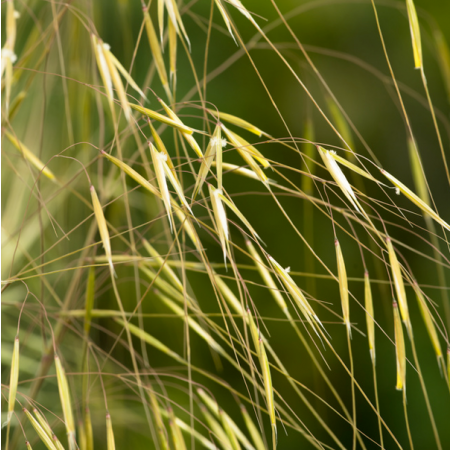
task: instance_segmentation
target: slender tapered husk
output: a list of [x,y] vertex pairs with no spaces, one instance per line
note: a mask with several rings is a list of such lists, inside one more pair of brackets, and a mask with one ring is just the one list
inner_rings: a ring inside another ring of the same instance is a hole
[[393,305],[394,317],[395,340],[396,352],[397,377],[396,388],[398,390],[405,390],[406,386],[406,357],[404,336],[398,307],[397,302],[394,301]]

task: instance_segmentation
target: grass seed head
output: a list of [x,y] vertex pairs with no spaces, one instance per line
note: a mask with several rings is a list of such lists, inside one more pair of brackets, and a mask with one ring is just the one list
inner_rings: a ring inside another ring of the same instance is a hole
[[68,436],[69,446],[70,450],[75,450],[77,446],[75,440],[75,435],[76,433],[69,388],[66,375],[60,359],[56,354],[55,356],[55,362],[58,386],[59,394],[63,412],[67,435]]
[[265,133],[260,129],[248,122],[236,116],[229,114],[221,112],[215,110],[207,109],[208,112],[215,117],[218,117],[219,119],[244,129],[260,137]]
[[17,150],[22,153],[23,157],[29,161],[33,166],[49,179],[53,181],[56,181],[55,175],[52,172],[40,159],[36,157],[32,151],[27,148],[24,144],[15,138],[12,134],[5,130],[5,134]]
[[266,450],[262,437],[258,429],[254,423],[244,405],[241,404],[241,412],[244,418],[247,428],[255,446],[256,450]]
[[110,266],[111,274],[115,274],[114,267],[112,261],[112,254],[109,233],[106,221],[104,215],[102,207],[95,189],[93,185],[91,185],[90,188],[93,207],[94,213],[102,242],[105,252],[107,258]]
[[441,218],[427,203],[418,196],[402,183],[390,174],[384,170],[381,170],[381,173],[393,183],[395,187],[417,206],[425,213],[432,217],[437,223],[449,231],[450,231],[450,225]]
[[403,331],[400,316],[399,309],[397,304],[398,303],[394,301],[393,305],[394,317],[395,343],[396,347],[396,355],[397,375],[396,390],[404,390],[406,387],[406,361],[405,344]]
[[227,252],[227,247],[229,235],[227,219],[226,213],[221,199],[220,194],[222,194],[221,190],[215,188],[211,185],[209,185],[210,198],[213,210],[217,230],[223,251],[225,264],[226,264]]
[[55,445],[52,438],[47,434],[45,430],[41,427],[39,423],[25,407],[23,410],[27,417],[30,421],[37,434],[48,450],[58,450]]
[[370,282],[369,273],[366,271],[364,275],[365,297],[366,320],[367,328],[367,334],[368,338],[370,355],[373,362],[375,365],[375,330],[374,313],[372,296],[372,292]]
[[406,0],[407,11],[410,28],[413,50],[415,68],[422,68],[423,66],[422,51],[420,29],[419,22],[415,6],[413,0]]
[[408,306],[405,288],[404,286],[402,274],[401,267],[399,263],[394,249],[390,237],[387,237],[386,241],[388,252],[389,260],[391,267],[392,276],[394,281],[395,290],[397,295],[398,303],[402,319],[407,329],[410,336],[411,336],[411,325]]
[[338,275],[340,295],[344,322],[347,328],[347,332],[351,338],[351,327],[350,318],[349,303],[348,282],[345,265],[344,259],[339,241],[336,238],[335,243],[336,255],[337,261]]
[[114,435],[111,418],[109,412],[106,416],[106,421],[107,441],[107,450],[115,450],[115,440]]
[[18,384],[19,372],[19,339],[17,336],[14,341],[14,345],[12,357],[10,377],[9,395],[8,402],[8,408],[7,419],[6,423],[9,423],[12,417],[15,405]]
[[94,450],[94,445],[93,430],[90,412],[90,409],[86,407],[84,410],[84,427],[86,438],[86,450]]
[[46,419],[44,418],[36,408],[33,408],[33,413],[43,430],[46,432],[49,437],[53,439],[54,434]]
[[150,389],[146,389],[149,397],[154,419],[156,424],[156,430],[158,435],[158,439],[163,450],[170,450],[170,446],[168,440],[167,432],[163,421],[160,408],[155,393]]
[[95,267],[90,267],[89,269],[88,278],[85,297],[85,310],[84,327],[85,335],[88,336],[89,334],[91,323],[92,310],[94,306],[95,294]]

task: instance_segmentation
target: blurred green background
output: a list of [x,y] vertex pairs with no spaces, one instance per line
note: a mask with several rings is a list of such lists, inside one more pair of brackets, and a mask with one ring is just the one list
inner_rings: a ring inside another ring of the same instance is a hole
[[[370,1],[275,1],[323,77],[382,166],[410,187],[414,186],[408,156],[406,127],[390,79]],[[102,146],[113,139],[113,129],[105,101],[105,125],[99,116],[92,87],[95,68],[88,33],[73,8],[59,23],[69,96],[64,95],[56,41],[47,57],[35,68],[44,47],[39,45],[22,67],[37,69],[38,73],[25,69],[13,90],[13,96],[25,89],[28,94],[11,124],[20,140],[47,161],[70,145],[66,124],[65,101],[68,97],[75,141]],[[288,128],[288,132],[245,53],[231,40],[216,9],[207,65],[208,74],[234,58],[234,62],[207,83],[206,100],[224,112],[240,116],[277,138],[304,137],[307,116],[313,119],[316,143],[342,145],[280,59],[262,40],[249,52]],[[437,208],[444,220],[450,222],[449,188],[419,72],[415,71],[405,1],[377,1],[380,22],[393,68],[403,89],[403,96]],[[224,178],[224,186],[267,245],[267,252],[294,272],[308,272],[305,262],[306,248],[269,195],[257,182],[228,173]],[[141,87],[153,62],[145,34],[134,53],[143,21],[140,1],[72,1],[72,5],[92,20],[100,36],[127,69],[134,60],[131,75]],[[395,391],[395,358],[390,287],[373,284],[376,319],[384,332],[377,330],[377,370],[381,415],[407,449],[407,439],[400,392]],[[438,26],[450,43],[450,2],[439,0],[417,0],[422,36],[426,75],[448,158],[450,102],[439,64],[434,32]],[[9,278],[14,241],[8,240],[8,234],[17,230],[23,218],[37,208],[33,197],[27,210],[28,194],[17,174],[30,177],[16,150],[4,139],[1,154],[12,162],[2,162],[2,198],[3,230],[2,279]],[[408,287],[417,350],[443,446],[450,449],[448,390],[438,367],[412,292]],[[283,321],[267,321],[271,344],[293,377],[334,407],[338,406],[314,368],[292,329]],[[432,256],[426,232],[408,226],[407,222],[385,211],[382,218],[405,227],[388,226],[389,233],[405,245],[400,248],[419,283],[438,306],[439,315],[444,319],[444,313],[434,264],[411,248]],[[114,378],[104,377],[114,410],[117,447],[153,448],[137,397]],[[281,203],[300,232],[310,220],[314,228],[313,248],[322,261],[336,274],[332,222],[316,211],[310,218],[304,216],[304,200],[280,194]],[[43,249],[50,249],[42,260],[48,261],[81,248],[90,222],[83,223],[69,238],[51,248],[58,239],[47,221],[41,237],[36,215],[22,233],[21,240],[30,240],[29,254],[39,259]],[[323,88],[283,24],[267,32],[324,111],[328,112]],[[432,433],[417,375],[409,365],[407,379],[409,417],[416,449],[435,448]],[[19,60],[30,41],[43,35],[37,30],[49,27],[52,19],[50,2],[33,0],[15,6],[20,12],[16,49]],[[183,18],[192,46],[191,56],[201,81],[203,76],[207,28],[211,1],[192,1]],[[25,287],[16,282],[3,293],[3,384],[8,379],[11,343],[17,326],[18,309],[10,304],[24,301]],[[90,214],[84,204],[67,192],[48,204],[55,218],[67,232]],[[29,357],[23,377],[34,377],[32,362],[41,360],[44,340],[33,341],[41,326],[33,321],[37,303],[29,299],[30,309],[23,317],[24,355]],[[184,350],[183,322],[175,318],[145,319],[145,328],[181,355]],[[373,402],[373,381],[366,337],[356,331],[352,340],[356,379]],[[363,302],[363,270],[358,244],[338,230],[349,277],[360,279],[349,283],[350,292]],[[310,431],[331,446],[330,440],[298,399],[282,374],[272,373],[274,385]],[[249,293],[262,317],[283,318],[255,271],[242,270]],[[188,58],[179,42],[177,102],[199,101]],[[315,396],[305,394],[346,447],[351,448],[352,428]],[[189,274],[189,286],[205,312],[220,313],[207,276],[193,272]],[[270,159],[297,169],[305,168],[298,154],[278,144],[268,142],[257,147]],[[135,225],[154,219],[157,206],[148,195],[136,190],[130,197]],[[236,401],[227,391],[197,374],[193,380],[208,387],[224,409],[244,428]],[[326,323],[336,349],[347,362],[347,344],[344,330],[333,315],[315,303],[320,318]],[[350,380],[330,352],[320,348],[331,369],[328,374],[350,409]],[[357,397],[357,426],[372,439],[379,440],[376,416],[359,393]],[[314,297],[329,304],[334,312],[341,314],[338,285],[333,281],[317,278]],[[98,320],[91,339],[108,351],[121,328],[111,320]],[[77,324],[64,337],[61,352],[74,373],[80,370]],[[127,311],[135,307],[134,269],[120,266],[118,285]],[[270,0],[243,2],[263,28],[279,18]],[[113,309],[117,307],[105,271],[99,269],[96,308]],[[211,355],[205,343],[192,333],[193,364],[216,373]],[[188,384],[163,375],[170,398],[189,410]],[[167,248],[159,222],[137,230],[138,247],[141,234],[155,244],[163,255]],[[299,433],[279,430],[279,449],[313,448]],[[97,383],[92,392],[93,418],[101,447],[103,424],[102,395]],[[73,160],[54,159],[48,166],[66,182],[80,169]],[[126,230],[123,200],[116,200],[106,210],[107,218],[120,230]],[[27,286],[53,314],[59,308],[37,279],[30,279]],[[211,262],[223,262],[220,245],[204,230],[198,230]],[[220,376],[241,393],[248,395],[240,374],[225,362]],[[149,348],[150,367],[173,375],[173,361]],[[49,283],[62,298],[73,274],[69,271],[47,276]],[[81,143],[65,153],[87,164],[96,156],[95,148]],[[245,43],[255,35],[255,30],[242,15],[228,7]],[[202,129],[201,111],[196,107],[181,108],[180,116],[189,125]],[[44,384],[38,400],[50,407],[58,402],[54,383],[50,380]],[[143,301],[144,313],[168,313],[152,292]],[[395,203],[416,213],[406,215],[415,223],[425,226],[418,212],[405,198],[395,197]],[[364,310],[351,300],[351,319],[364,332]],[[75,266],[77,255],[47,265],[46,272]],[[74,308],[83,308],[87,270],[75,294]],[[88,185],[82,173],[72,187],[89,200]],[[117,346],[112,355],[131,368],[126,349]],[[20,249],[11,273],[16,274],[27,262]],[[132,138],[122,144],[126,159],[137,150]],[[362,142],[353,134],[356,153],[371,159]],[[244,240],[236,227],[231,226],[232,241],[245,248]],[[299,187],[302,178],[293,171],[280,170]],[[99,163],[87,167],[94,183],[98,183]],[[118,176],[109,186],[117,197],[123,192]],[[385,202],[379,189],[367,183],[368,194]],[[150,88],[165,98],[159,80],[155,76]],[[167,129],[162,137],[173,152],[173,134]],[[237,164],[240,160],[234,151],[227,151],[224,160]],[[294,277],[301,289],[312,285],[305,276]],[[236,262],[250,265],[250,259],[236,250]],[[113,253],[128,251],[118,240],[113,240]],[[367,266],[373,278],[379,278],[366,251]],[[205,208],[197,205],[193,212],[208,221]],[[48,195],[54,189],[47,180],[41,180],[41,187]],[[72,376],[73,391],[80,392],[80,377]],[[369,243],[364,229],[355,229],[363,243]],[[347,230],[351,230],[343,217],[336,215],[335,220]],[[326,275],[326,269],[315,263],[316,274]],[[149,107],[156,109],[157,101],[149,93]],[[395,445],[385,432],[386,449]],[[317,175],[329,180],[329,174],[319,168]],[[254,136],[241,132],[248,141],[259,142]],[[330,197],[332,204],[342,205],[336,197]],[[197,261],[196,255],[187,255],[187,260]],[[177,411],[187,422],[189,415]],[[269,438],[269,421],[264,423]],[[187,174],[185,183],[194,182]],[[142,281],[142,293],[148,285]]]

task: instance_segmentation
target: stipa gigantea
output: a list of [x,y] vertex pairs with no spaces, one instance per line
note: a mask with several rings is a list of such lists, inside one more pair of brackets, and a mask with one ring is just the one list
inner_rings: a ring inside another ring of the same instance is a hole
[[170,21],[171,21],[175,29],[177,34],[185,39],[190,49],[190,43],[183,23],[181,17],[177,4],[175,0],[158,0],[158,15],[160,31],[161,43],[163,35],[164,11],[164,6],[166,7]]
[[424,203],[430,206],[430,198],[429,193],[427,187],[426,180],[423,172],[419,154],[417,150],[416,151],[417,146],[410,136],[408,139],[408,147],[410,160],[414,181],[415,186],[419,197]]
[[221,445],[226,450],[233,450],[233,448],[226,433],[221,426],[208,411],[204,405],[200,404],[200,409],[205,419],[208,426],[211,430],[215,437]]
[[157,112],[137,104],[129,103],[130,107],[143,115],[172,127],[178,129],[185,135],[189,135],[193,134],[194,130],[184,124],[180,121],[174,120]]
[[423,68],[422,50],[421,41],[420,28],[417,14],[413,0],[406,0],[407,11],[410,28],[413,49],[414,61],[416,69]]
[[227,435],[233,450],[241,450],[241,447],[238,440],[236,435],[231,425],[228,415],[221,409],[219,409],[219,415],[221,419],[221,422],[225,432]]
[[160,44],[152,21],[149,14],[147,6],[143,6],[144,21],[147,35],[151,51],[155,65],[157,71],[162,85],[170,101],[172,101],[172,97],[170,89],[166,70]]
[[[353,140],[352,134],[349,127],[348,123],[335,101],[330,95],[326,95],[326,99],[327,105],[334,123],[339,133],[350,149],[354,150],[355,146]],[[351,160],[355,160],[355,155],[350,151],[347,155]]]
[[[224,411],[219,409],[217,402],[210,397],[203,389],[200,388],[196,390],[202,400],[213,413],[217,416],[220,414],[226,432],[226,427],[230,427],[231,431],[247,450],[254,450],[254,448],[244,434],[230,416]],[[224,424],[225,419],[227,421],[227,425]],[[228,436],[230,437],[229,433],[227,432]],[[232,447],[235,447],[234,443]]]
[[334,151],[329,151],[328,153],[330,157],[331,157],[336,161],[348,168],[352,170],[354,172],[366,178],[379,184],[384,184],[380,182],[375,178],[368,172],[360,168],[351,162],[340,156]]
[[399,263],[389,235],[386,239],[386,243],[388,251],[389,260],[391,267],[392,276],[394,281],[395,290],[397,295],[399,307],[402,319],[408,331],[409,336],[412,337],[412,331],[407,300],[406,293],[403,281],[401,267]]
[[260,137],[267,134],[262,131],[262,130],[245,120],[233,115],[214,110],[208,109],[206,110],[213,116],[219,119],[244,129]]
[[112,275],[116,276],[112,260],[112,256],[110,240],[109,234],[106,221],[104,215],[103,210],[98,197],[95,189],[92,184],[90,187],[91,194],[94,213],[103,245],[105,252],[110,268]]
[[375,333],[374,312],[373,305],[372,294],[369,275],[368,271],[365,271],[364,276],[365,296],[366,321],[367,327],[367,332],[369,347],[370,354],[373,364],[375,364],[375,358],[376,360],[375,351]]
[[181,292],[183,292],[183,285],[178,277],[174,271],[170,266],[166,260],[165,262],[162,257],[152,245],[144,238],[142,241],[144,247],[149,254],[155,259],[162,269],[162,272],[166,274],[167,277],[176,288]]
[[113,112],[114,104],[114,99],[113,86],[112,81],[107,62],[104,55],[102,48],[102,44],[97,38],[94,34],[91,34],[91,40],[94,53],[96,59],[97,65],[106,93],[111,111]]
[[139,184],[153,194],[160,197],[161,195],[157,188],[131,167],[122,161],[105,152],[106,151],[101,151],[101,154],[113,163],[122,170]]
[[344,194],[350,202],[358,212],[362,212],[362,208],[361,208],[354,192],[347,179],[335,160],[331,155],[329,151],[319,146],[317,148],[322,159],[324,163],[330,174]]
[[273,257],[269,256],[269,260],[279,278],[291,296],[297,306],[317,335],[321,337],[317,329],[317,324],[321,326],[325,330],[320,320],[314,311],[302,292],[288,273],[279,263],[275,261]]
[[442,368],[444,365],[443,354],[438,335],[436,329],[434,321],[425,299],[419,287],[415,281],[413,283],[413,288],[415,292],[421,314],[428,332],[431,341],[437,358],[438,363]]
[[91,417],[90,413],[90,409],[86,407],[84,410],[84,427],[86,439],[86,450],[94,450],[94,446],[93,431]]
[[218,196],[223,203],[224,203],[235,213],[248,229],[253,236],[255,238],[261,241],[262,242],[261,238],[259,236],[249,222],[236,206],[229,198],[225,197],[221,191],[222,190],[216,190],[216,192],[219,191]]
[[246,240],[246,245],[251,255],[255,261],[255,264],[259,272],[265,283],[269,288],[271,293],[275,300],[278,305],[283,312],[289,314],[287,305],[284,299],[271,275],[269,271],[263,262],[257,251],[253,245],[250,240]]
[[162,450],[170,450],[170,448],[166,431],[162,417],[161,412],[155,393],[150,389],[146,389],[150,400],[150,404],[153,412],[153,416],[156,426],[156,430],[158,435],[158,439],[161,446]]
[[168,217],[171,231],[173,232],[173,220],[170,195],[168,188],[163,163],[166,162],[162,159],[166,157],[165,153],[160,153],[149,141],[148,143],[154,168],[154,170],[161,195]]
[[80,420],[78,423],[78,431],[77,436],[78,434],[79,449],[82,450],[87,450],[86,437],[86,435],[83,421]]
[[390,174],[384,170],[381,170],[381,173],[393,183],[395,187],[424,212],[430,216],[439,224],[443,227],[450,231],[450,225],[443,220],[437,213],[432,210],[430,206],[418,196],[402,183]]
[[46,419],[44,418],[36,408],[33,408],[33,413],[42,428],[47,434],[49,437],[53,439],[54,434]]
[[[261,177],[256,173],[253,170],[233,164],[229,163],[222,163],[222,170],[225,171],[235,173],[245,177],[259,181],[261,181]],[[277,183],[275,180],[268,178],[266,182],[267,184],[276,185]],[[213,161],[213,165],[217,167],[217,163]],[[218,173],[219,176],[219,172]]]
[[393,302],[394,322],[395,337],[396,355],[397,375],[396,390],[406,390],[406,357],[404,336],[400,316],[399,309],[396,301]]
[[174,26],[169,19],[168,27],[169,49],[169,69],[171,84],[174,90],[176,85],[176,78],[177,56],[177,37],[176,30]]
[[111,417],[109,413],[107,413],[106,418],[106,423],[107,443],[107,450],[115,450],[115,441],[113,429],[112,424]]
[[216,189],[211,185],[209,185],[210,200],[212,205],[217,232],[218,233],[224,256],[224,261],[226,265],[226,263],[229,232],[226,214],[220,195],[223,191]]
[[12,134],[5,130],[5,134],[6,136],[14,146],[22,155],[25,159],[29,161],[35,168],[49,179],[56,182],[55,176],[52,172],[39,158],[35,156],[33,152],[27,148],[24,144],[17,139]]
[[181,185],[171,169],[169,167],[167,163],[167,156],[165,153],[161,153],[149,142],[148,142],[156,176],[166,210],[169,215],[171,229],[173,232],[173,219],[171,207],[171,203],[172,203],[167,184],[166,178],[168,179],[175,190],[181,202],[189,211],[193,216],[193,213],[185,197]]
[[270,162],[265,158],[263,154],[247,141],[235,133],[230,130],[222,124],[221,126],[227,137],[230,141],[238,150],[241,156],[246,152],[248,153],[255,159],[265,168],[270,167]]
[[155,144],[156,148],[161,152],[167,155],[167,159],[166,161],[168,165],[174,173],[175,177],[177,175],[176,174],[174,166],[170,157],[170,155],[166,148],[164,143],[154,127],[153,126],[151,122],[149,120],[149,125]]
[[208,145],[203,157],[194,188],[193,195],[193,200],[201,190],[208,173],[213,162],[217,158],[218,165],[216,165],[218,181],[219,179],[218,188],[221,189],[222,173],[222,148],[227,141],[223,142],[221,136],[221,129],[218,124],[215,129],[212,137]]
[[37,434],[48,450],[58,450],[54,444],[53,440],[52,439],[40,425],[38,422],[26,408],[23,409],[23,410],[27,417],[30,421]]
[[256,450],[266,450],[261,434],[248,413],[244,405],[241,404],[241,411],[248,430],[251,437]]
[[273,449],[275,450],[277,443],[277,430],[275,409],[274,402],[274,395],[271,376],[270,368],[269,363],[262,338],[259,339],[260,355],[260,361],[264,384],[266,396],[267,408],[269,412],[270,420],[272,428],[273,445]]
[[5,72],[5,105],[6,113],[8,116],[12,84],[13,80],[13,65],[17,58],[14,52],[16,37],[16,20],[19,16],[19,12],[14,9],[14,2],[11,0],[7,2],[6,19],[6,41],[4,46],[1,51],[1,77]]
[[174,449],[177,450],[187,450],[187,449],[182,432],[178,425],[175,414],[174,414],[173,410],[170,410],[169,426],[171,431],[172,439],[172,440],[174,444]]
[[[192,135],[192,133],[186,133],[180,128],[182,134],[185,139],[191,147],[200,158],[203,158],[203,154],[201,149],[195,139]],[[158,98],[158,100],[161,104],[171,119],[181,125],[184,125],[180,118],[176,114],[162,99]]]
[[341,247],[338,239],[335,239],[335,245],[337,264],[338,272],[338,276],[340,295],[344,322],[346,326],[349,337],[351,337],[351,325],[350,320],[349,301],[348,286],[348,282],[344,260]]
[[17,391],[19,374],[19,339],[17,336],[14,341],[14,345],[12,357],[9,388],[8,407],[7,419],[5,423],[3,423],[2,428],[6,425],[8,425],[7,435],[9,431],[9,426],[14,410]]
[[72,407],[69,388],[66,376],[65,371],[62,365],[59,357],[55,354],[55,362],[58,386],[59,394],[63,412],[66,429],[69,445],[70,450],[75,450],[77,446],[75,439],[75,425],[73,416]]
[[226,25],[229,32],[236,44],[237,46],[238,44],[234,35],[232,29],[231,23],[227,12],[222,4],[221,0],[215,0],[215,3]]
[[29,441],[26,441],[26,446],[27,450],[32,450],[31,443],[30,445]]

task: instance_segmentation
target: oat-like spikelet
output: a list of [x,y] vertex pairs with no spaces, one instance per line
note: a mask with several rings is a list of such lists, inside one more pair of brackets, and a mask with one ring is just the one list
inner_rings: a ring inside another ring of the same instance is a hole
[[23,156],[27,160],[38,170],[49,179],[53,181],[56,181],[55,175],[52,172],[39,158],[35,156],[33,152],[30,150],[21,142],[14,136],[6,130],[4,132],[6,136],[14,146]]
[[8,407],[7,420],[2,426],[2,427],[9,423],[12,417],[14,410],[17,391],[19,374],[19,339],[17,336],[14,341],[14,345],[12,357],[9,388]]
[[200,409],[205,419],[208,426],[211,430],[214,435],[216,441],[218,441],[225,450],[233,450],[233,448],[226,433],[221,426],[207,410],[204,405],[200,404]]
[[233,428],[231,425],[229,417],[222,409],[219,409],[219,414],[223,428],[229,439],[231,446],[233,450],[241,450],[241,447],[238,440]]
[[364,274],[365,298],[366,319],[367,329],[367,333],[369,346],[370,356],[374,364],[375,362],[375,330],[374,313],[372,295],[369,274],[366,270]]
[[419,287],[415,281],[413,284],[413,288],[415,292],[421,314],[428,332],[431,341],[439,364],[440,364],[443,359],[443,355],[441,346],[432,315],[429,309],[426,301]]
[[5,101],[6,115],[8,115],[13,77],[13,65],[17,58],[14,52],[16,37],[16,21],[20,14],[14,8],[14,4],[13,0],[7,1],[6,12],[6,41],[4,46],[1,51],[1,77],[5,72]]
[[154,186],[147,180],[131,167],[122,161],[116,158],[102,150],[101,154],[113,163],[128,175],[132,178],[139,184],[153,194],[161,198],[161,195],[157,188]]
[[159,152],[161,152],[167,155],[167,159],[166,161],[168,165],[173,172],[176,177],[176,173],[175,168],[172,161],[170,157],[170,155],[164,143],[159,135],[156,130],[150,122],[149,123],[149,127],[151,131],[155,144],[155,145]]
[[413,140],[409,136],[408,141],[408,147],[410,159],[414,182],[419,198],[426,204],[430,207],[430,198],[426,182],[421,163],[420,158],[416,150],[416,146]]
[[69,388],[66,376],[65,371],[62,365],[59,357],[55,354],[55,362],[58,386],[59,394],[63,412],[66,429],[69,445],[70,450],[75,450],[77,447],[75,439],[75,426],[72,409],[70,394]]
[[413,50],[415,68],[423,68],[422,50],[421,41],[420,28],[417,14],[413,0],[406,0],[407,11],[410,28]]
[[382,184],[368,172],[360,168],[354,164],[348,161],[347,159],[343,158],[333,151],[331,151],[327,153],[336,161],[342,165],[343,165],[356,173],[366,178],[379,184]]
[[269,363],[262,338],[259,339],[260,355],[260,361],[261,367],[264,383],[266,398],[267,406],[269,413],[272,429],[274,448],[276,447],[277,439],[277,430],[275,409],[274,402],[274,395],[271,376],[270,368]]
[[397,302],[393,301],[394,321],[395,335],[396,355],[397,375],[396,390],[403,390],[407,387],[405,385],[406,379],[406,357],[404,337],[403,332],[402,325],[398,308]]
[[183,292],[183,285],[182,283],[174,271],[170,266],[167,261],[165,263],[164,259],[150,243],[146,239],[142,239],[142,243],[147,252],[151,255],[162,268],[162,272],[166,274],[171,283],[181,292]]
[[26,441],[26,446],[27,450],[32,450],[31,443],[30,445],[29,441]]
[[215,3],[226,25],[229,32],[236,44],[237,46],[238,44],[232,30],[231,23],[229,18],[227,12],[221,2],[221,0],[215,0]]
[[260,334],[258,329],[254,321],[253,317],[249,308],[247,308],[246,313],[246,319],[250,330],[250,334],[258,357],[259,359],[261,357],[260,342]]
[[107,441],[107,450],[115,450],[115,440],[114,435],[111,418],[109,412],[106,416],[106,421]]
[[347,328],[347,332],[351,338],[351,327],[350,318],[349,303],[348,282],[344,260],[341,247],[338,239],[335,239],[335,244],[337,264],[340,295],[344,322]]
[[[203,158],[203,154],[198,144],[195,139],[192,135],[192,133],[186,133],[180,128],[182,134],[185,139],[191,147],[200,158]],[[180,118],[174,112],[162,99],[158,98],[158,100],[161,104],[165,110],[168,115],[172,120],[180,125],[184,125]]]
[[174,89],[176,85],[176,78],[177,56],[177,37],[176,30],[174,26],[169,19],[168,27],[169,49],[169,69],[171,84]]
[[111,110],[113,110],[114,104],[113,106],[114,96],[113,89],[113,85],[107,62],[104,55],[102,48],[102,42],[93,34],[91,34],[91,39],[95,57],[96,57],[97,66],[105,88],[108,100]]
[[86,439],[86,435],[83,421],[80,420],[78,423],[78,432],[77,434],[78,436],[79,450],[87,450]]
[[399,263],[394,249],[390,237],[386,237],[386,241],[391,269],[392,275],[394,282],[395,289],[397,296],[399,307],[402,319],[408,331],[410,337],[412,336],[412,332],[406,293],[404,285],[402,276],[401,267]]
[[174,414],[173,410],[170,410],[169,425],[171,432],[172,440],[174,444],[174,449],[177,450],[187,450],[187,449],[182,432],[178,425],[175,414]]
[[90,188],[93,206],[94,213],[103,245],[108,262],[110,267],[111,273],[115,275],[114,267],[112,261],[112,256],[110,240],[109,234],[106,221],[104,215],[100,202],[95,189],[93,185],[91,185]]
[[[199,171],[197,175],[196,183],[194,187],[193,196],[194,200],[198,193],[202,188],[211,166],[217,155],[220,157],[220,164],[216,164],[218,178],[219,180],[219,171],[221,180],[221,174],[222,166],[221,162],[222,158],[222,150],[223,142],[221,138],[221,130],[220,126],[216,126],[215,130],[211,139],[204,154]],[[218,184],[221,186],[221,183]]]
[[209,185],[210,198],[214,215],[217,230],[223,251],[225,264],[226,264],[227,253],[227,249],[229,234],[226,212],[221,199],[220,194],[222,194],[222,190],[216,189],[211,185]]
[[353,190],[344,174],[328,150],[318,146],[318,150],[321,157],[330,174],[344,194],[357,211],[361,213],[362,209]]
[[[200,388],[196,390],[202,400],[207,406],[216,416],[220,415],[225,430],[231,441],[230,435],[227,433],[226,426],[228,426],[231,430],[231,431],[247,450],[254,450],[254,448],[244,434],[230,416],[224,411],[220,409],[216,401],[206,393],[203,389]],[[225,426],[224,420],[228,423]]]
[[46,419],[44,418],[36,408],[33,408],[33,413],[42,428],[51,439],[53,439],[54,434]]
[[52,438],[48,436],[48,435],[40,425],[38,422],[26,408],[23,409],[23,410],[27,417],[30,421],[33,427],[41,440],[47,448],[49,450],[58,450],[54,444]]
[[164,158],[167,156],[163,153],[161,153],[149,142],[148,143],[153,163],[154,170],[161,195],[168,217],[171,231],[173,232],[173,219],[172,212],[170,195],[167,184],[164,167]]
[[235,133],[230,130],[222,124],[221,126],[224,132],[229,140],[238,150],[241,155],[245,152],[249,153],[252,157],[258,161],[264,168],[270,167],[270,162],[265,158],[263,154],[247,141]]
[[190,49],[190,42],[188,37],[183,23],[181,17],[177,4],[175,0],[159,0],[158,8],[159,24],[160,29],[161,41],[162,42],[163,31],[164,15],[164,4],[168,13],[169,19],[172,23],[177,33],[180,37],[183,36]]
[[256,450],[266,450],[261,434],[248,413],[244,405],[241,404],[241,412],[244,418],[247,428],[255,446]]
[[89,408],[85,408],[84,413],[84,426],[86,438],[86,450],[94,450],[94,446],[93,431],[91,417]]
[[154,419],[155,420],[157,435],[158,433],[158,439],[161,446],[162,450],[170,450],[170,447],[167,434],[162,417],[160,408],[155,393],[150,389],[146,389],[149,397]]
[[219,189],[218,192],[219,190],[218,196],[223,203],[224,203],[235,213],[248,229],[254,237],[262,241],[261,239],[249,222],[232,201],[223,195]]
[[269,256],[269,260],[282,283],[290,294],[295,303],[301,312],[318,336],[320,336],[317,330],[317,325],[319,325],[325,330],[320,320],[305,297],[302,292],[288,273],[280,264],[275,261],[273,257]]
[[402,183],[390,174],[384,170],[381,170],[381,173],[389,179],[399,190],[403,194],[424,212],[430,216],[439,224],[443,227],[450,231],[450,225],[441,218],[437,213],[433,211],[429,205]]
[[[222,163],[222,170],[232,172],[255,180],[260,181],[262,180],[260,176],[252,170],[250,169],[233,164],[229,163]],[[277,183],[275,180],[268,178],[266,182],[267,183],[272,185],[276,185]],[[214,164],[217,168],[217,163],[213,161],[213,166]]]
[[211,115],[231,124],[237,126],[246,130],[260,137],[265,134],[262,130],[250,123],[236,116],[211,109],[206,109]]
[[145,6],[143,7],[144,21],[147,35],[151,51],[155,65],[157,71],[161,82],[164,89],[170,101],[171,101],[172,97],[169,86],[168,79],[160,44],[154,27],[148,11],[148,8]]
[[250,240],[246,240],[246,245],[251,255],[255,259],[255,264],[259,272],[265,283],[270,290],[270,292],[274,298],[280,308],[284,313],[288,312],[288,308],[286,303],[273,278],[270,272],[264,264],[260,256]]
[[176,121],[157,112],[137,104],[129,103],[131,108],[150,118],[163,123],[180,130],[184,135],[188,135],[193,134],[194,130],[191,128],[185,125],[180,121]]

